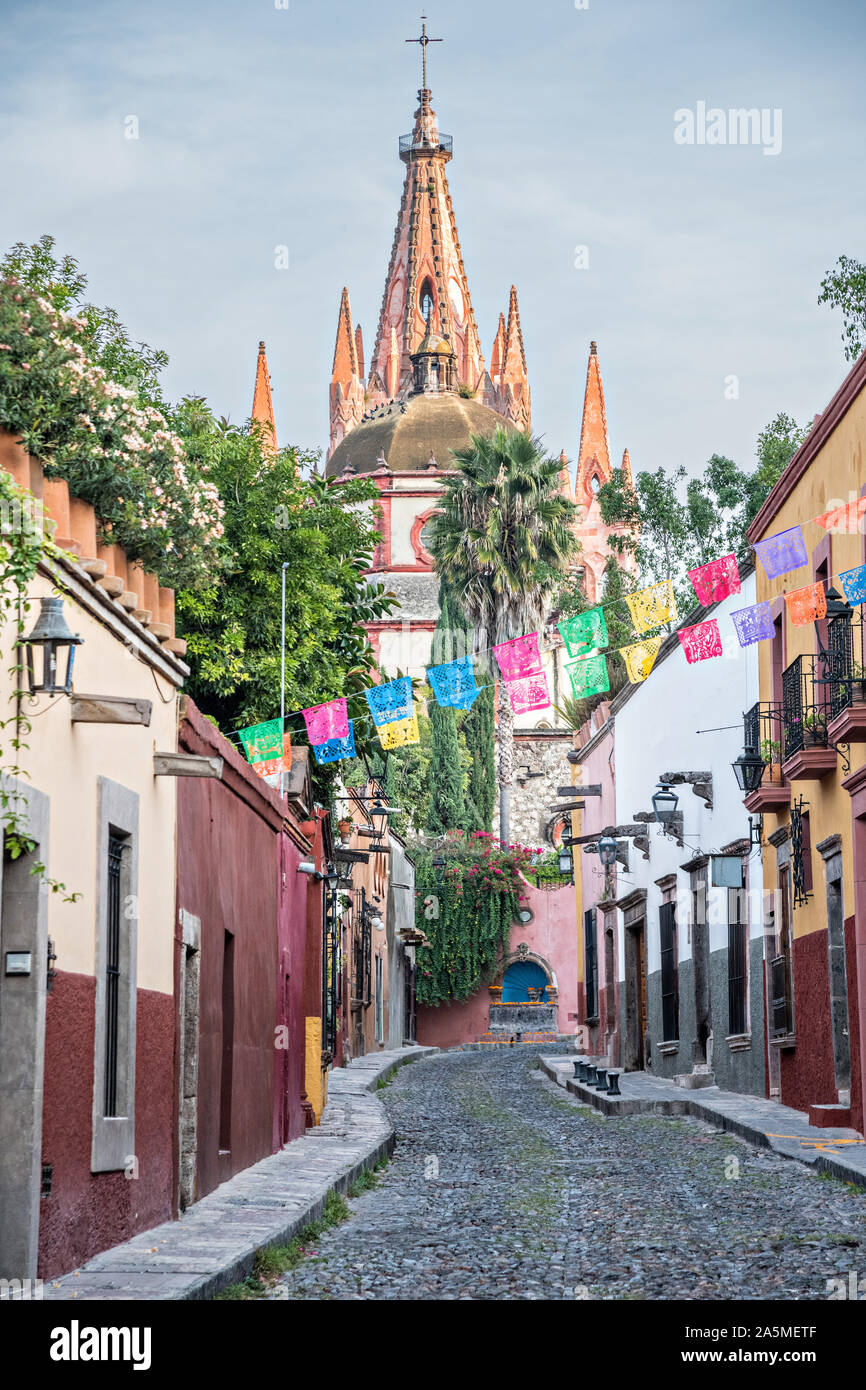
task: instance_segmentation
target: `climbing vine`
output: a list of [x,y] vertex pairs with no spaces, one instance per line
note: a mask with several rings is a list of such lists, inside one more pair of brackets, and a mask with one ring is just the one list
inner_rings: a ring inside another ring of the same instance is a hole
[[[31,722],[23,711],[19,677],[21,672],[18,643],[24,635],[29,607],[26,597],[27,588],[42,558],[54,552],[54,546],[43,530],[41,512],[31,493],[17,485],[9,474],[0,469],[0,631],[11,621],[16,632],[12,648],[14,659],[9,669],[13,691],[14,712],[0,720],[0,820],[4,848],[13,860],[31,852],[37,847],[27,831],[27,808],[22,793],[10,786],[10,782],[20,783],[28,774],[22,763],[31,729]],[[65,901],[75,901],[81,894],[67,892],[65,884],[49,878],[43,862],[37,862],[30,872],[40,875],[52,892],[64,894]]]
[[431,946],[418,948],[416,986],[418,1004],[431,1005],[467,999],[494,976],[507,947],[511,928],[525,899],[525,874],[530,872],[540,852],[520,845],[506,846],[486,832],[476,832],[469,836],[455,835],[448,838],[443,848],[416,856],[416,920]]

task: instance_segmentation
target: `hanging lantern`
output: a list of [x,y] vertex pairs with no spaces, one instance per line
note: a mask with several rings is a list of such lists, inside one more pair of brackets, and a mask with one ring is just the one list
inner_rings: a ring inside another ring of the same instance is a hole
[[752,747],[747,747],[734,762],[732,766],[740,790],[747,794],[751,793],[760,787],[766,764],[756,749]]
[[[46,694],[50,696],[57,694],[71,695],[74,655],[74,648],[83,642],[80,636],[70,631],[63,612],[63,600],[58,598],[42,598],[40,614],[30,634],[22,640],[29,691],[31,695]],[[63,650],[66,649],[64,674],[59,678],[59,670],[63,663]],[[37,662],[33,656],[37,648],[41,648],[41,661]]]
[[618,847],[616,839],[610,836],[603,836],[598,840],[597,850],[602,865],[605,869],[612,868],[615,864],[617,859]]
[[853,616],[852,609],[839,593],[835,586],[831,586],[826,591],[826,616],[828,620],[842,618],[849,622]]
[[570,848],[564,847],[559,850],[558,857],[558,866],[560,875],[568,881],[571,882],[573,878],[573,871],[574,867],[572,854]]
[[672,791],[670,784],[665,782],[658,783],[658,789],[652,798],[652,802],[656,819],[662,826],[670,825],[674,819],[679,799],[676,793]]

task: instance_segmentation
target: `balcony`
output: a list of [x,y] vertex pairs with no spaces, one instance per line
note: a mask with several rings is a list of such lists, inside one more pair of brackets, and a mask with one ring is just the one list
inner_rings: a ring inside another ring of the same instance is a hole
[[744,803],[747,809],[754,813],[790,806],[791,792],[787,778],[783,771],[783,723],[782,704],[773,702],[758,702],[744,715],[744,744],[747,749],[758,749],[765,764],[761,785],[746,797]]
[[419,139],[414,132],[399,137],[399,156],[405,162],[411,162],[414,158],[429,157],[439,154],[450,160],[453,153],[453,136],[440,134],[435,142],[426,140],[423,136]]
[[830,743],[866,743],[866,661],[864,657],[864,615],[861,607],[854,610],[851,618],[836,618],[828,624],[828,652],[830,656],[832,682],[829,688],[829,716],[827,730]]
[[828,736],[834,690],[838,692],[838,682],[835,678],[838,662],[829,650],[816,655],[804,655],[795,659],[782,673],[782,771],[786,779],[821,779],[836,769],[836,750]]

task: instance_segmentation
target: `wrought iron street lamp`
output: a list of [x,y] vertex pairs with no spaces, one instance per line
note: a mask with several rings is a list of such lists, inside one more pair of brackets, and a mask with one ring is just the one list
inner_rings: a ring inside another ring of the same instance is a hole
[[[29,691],[31,695],[46,694],[50,696],[57,694],[71,695],[72,679],[75,647],[82,644],[83,639],[69,629],[63,610],[63,600],[58,598],[42,598],[40,614],[30,634],[22,640]],[[41,647],[41,664],[34,661],[34,652]],[[66,650],[64,675],[60,676],[64,648]]]
[[672,823],[675,815],[679,800],[678,796],[671,788],[669,783],[660,780],[656,793],[651,798],[655,815],[656,821],[665,827]]
[[616,862],[618,850],[617,842],[613,837],[607,836],[603,836],[598,840],[597,850],[602,866],[606,869],[612,868]]
[[558,866],[560,875],[568,882],[573,882],[574,863],[570,847],[562,847],[558,853]]
[[850,622],[853,615],[852,608],[832,585],[826,592],[826,603],[827,607],[826,616],[828,621],[842,618]]
[[747,747],[732,764],[733,770],[740,790],[747,794],[755,791],[760,787],[766,766],[765,761],[754,747]]

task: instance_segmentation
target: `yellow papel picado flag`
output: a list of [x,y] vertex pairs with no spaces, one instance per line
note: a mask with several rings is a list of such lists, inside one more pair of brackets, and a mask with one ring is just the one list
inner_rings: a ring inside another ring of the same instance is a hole
[[379,726],[378,731],[381,746],[385,751],[420,742],[417,714],[414,712],[409,718],[389,722]]
[[665,580],[626,597],[635,630],[638,634],[644,633],[654,628],[677,620],[677,610],[671,580]]
[[655,637],[622,648],[620,654],[624,658],[629,682],[635,684],[643,682],[651,672],[662,643],[662,637]]

